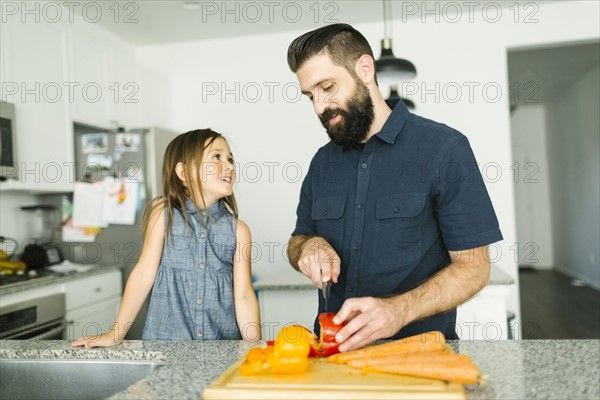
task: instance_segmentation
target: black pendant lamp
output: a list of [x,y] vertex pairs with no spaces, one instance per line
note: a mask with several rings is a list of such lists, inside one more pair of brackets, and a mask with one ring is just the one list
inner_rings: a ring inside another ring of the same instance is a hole
[[378,81],[381,87],[387,87],[402,81],[410,80],[416,76],[416,69],[413,63],[407,60],[395,57],[392,50],[392,25],[389,20],[391,16],[391,5],[389,0],[383,0],[384,14],[384,24],[385,36],[382,40],[382,49],[381,56],[376,62],[376,69]]
[[388,100],[398,99],[402,100],[408,109],[413,110],[415,109],[415,105],[414,102],[409,99],[401,97],[399,94],[397,85],[391,85],[390,88],[390,94],[388,98]]

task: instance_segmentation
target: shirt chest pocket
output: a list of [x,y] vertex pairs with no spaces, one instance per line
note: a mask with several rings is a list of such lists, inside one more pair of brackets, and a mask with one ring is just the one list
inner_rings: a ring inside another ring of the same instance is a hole
[[165,246],[163,250],[161,261],[164,264],[169,266],[169,268],[180,269],[192,269],[194,249],[192,248],[193,244],[190,233],[185,231],[185,229],[180,229],[174,227],[172,234],[169,234],[165,239]]
[[216,270],[226,269],[228,270],[233,264],[235,254],[236,246],[236,242],[235,237],[233,233],[229,234],[225,233],[210,233],[210,245],[213,252],[216,257],[222,264]]
[[374,235],[373,256],[378,263],[400,266],[417,258],[422,251],[420,243],[423,216],[427,198],[426,193],[404,193],[378,198],[376,205],[376,218]]
[[340,250],[343,237],[343,221],[342,217],[344,213],[346,201],[346,197],[328,197],[313,200],[311,215],[312,218],[315,222],[318,235],[323,237],[335,248]]

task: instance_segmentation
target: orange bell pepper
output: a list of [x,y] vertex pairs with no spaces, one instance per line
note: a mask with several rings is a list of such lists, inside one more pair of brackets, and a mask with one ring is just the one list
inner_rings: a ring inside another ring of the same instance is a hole
[[283,328],[279,333],[273,345],[268,345],[265,347],[255,347],[249,350],[246,356],[246,361],[240,368],[240,375],[252,375],[266,372],[270,372],[278,374],[291,374],[304,372],[309,366],[309,362],[308,357],[311,347],[309,343],[309,337],[310,331],[303,327],[298,325],[290,325]]

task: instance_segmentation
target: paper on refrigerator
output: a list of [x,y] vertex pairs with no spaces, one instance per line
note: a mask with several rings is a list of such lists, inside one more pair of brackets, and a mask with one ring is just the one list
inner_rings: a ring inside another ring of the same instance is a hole
[[138,199],[138,192],[139,182],[122,178],[118,179],[110,178],[104,180],[105,189],[102,215],[104,222],[110,224],[133,225],[135,224]]
[[104,201],[106,189],[104,182],[87,183],[83,182],[76,182],[73,195],[73,208],[72,225],[75,227],[105,227],[109,225],[103,218]]

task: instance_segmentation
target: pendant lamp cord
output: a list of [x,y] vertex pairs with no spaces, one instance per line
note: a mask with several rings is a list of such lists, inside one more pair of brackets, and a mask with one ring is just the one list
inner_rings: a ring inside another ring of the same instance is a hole
[[391,16],[391,2],[388,0],[383,0],[383,4],[384,24],[385,38],[393,39],[392,38],[392,25],[389,19]]

